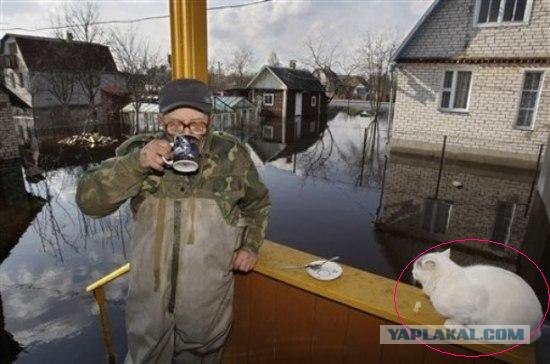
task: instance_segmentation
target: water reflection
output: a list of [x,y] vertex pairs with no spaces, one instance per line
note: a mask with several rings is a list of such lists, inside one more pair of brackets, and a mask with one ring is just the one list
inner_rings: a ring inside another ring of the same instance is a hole
[[[537,227],[528,222],[535,220],[542,222],[547,221],[537,192],[532,190],[535,171],[529,170],[497,168],[446,161],[440,175],[440,162],[403,154],[392,154],[387,168],[384,189],[382,212],[377,224],[379,238],[388,259],[394,267],[396,273],[418,254],[439,242],[470,238],[486,239],[499,242],[523,251],[533,251],[534,240],[548,239],[548,232],[544,230],[544,223]],[[521,274],[531,269],[530,264],[511,250],[497,245],[468,242],[453,245],[452,259],[461,265],[492,264]],[[531,274],[527,278],[532,285],[540,286],[541,281],[540,275]],[[541,264],[544,249],[531,257]],[[530,201],[534,201],[538,206],[530,206]],[[544,294],[540,296],[545,303],[546,298]],[[533,236],[528,240],[527,231]],[[407,275],[406,281],[412,281]]]
[[[82,172],[82,167],[68,167],[46,171],[41,181],[32,184],[23,180],[22,165],[13,160],[10,169],[19,171],[20,178],[10,179],[10,185],[2,185],[3,194],[13,198],[14,185],[25,192],[27,198],[9,206],[2,204],[0,216],[1,231],[0,244],[2,248],[0,271],[0,290],[2,297],[3,311],[2,324],[24,350],[18,356],[18,362],[69,362],[82,361],[82,355],[86,358],[84,362],[104,362],[104,350],[100,338],[101,330],[92,298],[84,290],[84,286],[92,279],[100,278],[106,271],[127,261],[126,245],[131,227],[130,215],[127,206],[109,218],[93,220],[81,214],[74,202],[76,180]],[[111,310],[115,316],[113,328],[121,343],[119,355],[123,355],[125,348],[125,338],[122,314],[126,288],[124,279],[109,287],[107,292]],[[75,345],[80,348],[78,352],[66,350],[66,345]],[[56,163],[71,164],[71,159],[57,159]],[[50,156],[45,156],[44,161],[56,160]],[[2,350],[2,360],[6,352]]]

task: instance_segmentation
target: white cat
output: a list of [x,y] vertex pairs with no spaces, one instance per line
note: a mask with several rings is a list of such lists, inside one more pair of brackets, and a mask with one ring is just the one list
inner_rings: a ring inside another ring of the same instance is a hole
[[[445,326],[458,325],[530,325],[532,332],[536,329],[543,317],[541,305],[532,288],[518,275],[504,269],[488,265],[478,265],[462,267],[453,262],[450,258],[450,248],[443,252],[426,254],[415,261],[412,273],[415,280],[421,283],[423,290],[429,297],[435,309],[442,315],[446,317]],[[540,328],[531,338],[531,343],[539,338],[540,334]]]

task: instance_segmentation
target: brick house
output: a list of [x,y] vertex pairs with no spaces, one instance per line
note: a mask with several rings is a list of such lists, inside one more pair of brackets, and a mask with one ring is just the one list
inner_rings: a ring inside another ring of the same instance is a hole
[[547,79],[550,66],[550,0],[459,0],[447,1],[435,0],[398,49],[394,57],[397,68],[397,92],[392,129],[392,149],[439,154],[444,135],[448,136],[447,149],[449,156],[467,160],[509,164],[529,168],[537,158],[541,144],[546,143],[550,126],[550,83]]
[[107,46],[100,44],[76,41],[77,40],[40,37],[7,33],[0,41],[0,57],[3,66],[0,76],[0,81],[21,98],[32,105],[34,117],[34,125],[37,131],[41,135],[57,131],[66,131],[70,133],[81,130],[87,119],[92,119],[99,123],[105,122],[102,107],[106,97],[111,95],[101,91],[112,88],[125,88],[125,78],[118,72],[110,50]]
[[309,71],[296,69],[294,65],[288,68],[283,67],[265,66],[252,78],[247,87],[251,101],[260,107],[262,138],[283,143],[298,139],[308,134],[314,133],[319,130],[319,122],[325,95],[323,88],[318,79]]
[[0,84],[0,134],[2,138],[0,141],[0,197],[1,205],[5,204],[10,205],[26,197],[26,191],[24,186],[21,165],[22,161],[19,146],[14,115],[19,114],[23,110],[29,110],[29,105],[4,85]]

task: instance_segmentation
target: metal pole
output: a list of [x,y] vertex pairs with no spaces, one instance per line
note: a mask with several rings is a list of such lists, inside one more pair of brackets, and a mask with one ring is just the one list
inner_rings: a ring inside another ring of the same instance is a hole
[[385,183],[387,164],[388,159],[387,155],[385,155],[384,166],[383,172],[381,189],[379,201],[379,204],[377,208],[376,215],[375,223],[378,223],[380,219],[380,213],[382,208],[385,185]]
[[207,33],[206,0],[170,0],[170,14],[172,77],[173,79],[180,78],[196,78],[208,84],[207,57]]
[[367,140],[368,128],[365,128],[364,131],[364,135],[363,148],[361,164],[361,170],[360,175],[359,186],[362,186],[363,180],[364,169],[365,159],[366,148]]
[[116,358],[112,338],[112,334],[107,314],[106,303],[103,287],[98,287],[93,291],[97,304],[99,308],[99,313],[102,327],[103,331],[103,337],[104,341],[107,351],[107,362],[110,364],[115,364]]
[[544,144],[539,145],[539,151],[537,160],[535,173],[533,179],[530,189],[530,190],[526,207],[524,214],[524,217],[527,217],[530,206],[532,200],[532,196],[539,176],[540,170],[539,165],[540,167],[540,162],[542,157],[542,153],[544,148]]
[[443,140],[443,144],[441,154],[439,168],[438,176],[435,194],[435,199],[438,199],[439,190],[440,186],[440,181],[441,179],[443,166],[444,162],[446,147],[447,136],[445,135]]

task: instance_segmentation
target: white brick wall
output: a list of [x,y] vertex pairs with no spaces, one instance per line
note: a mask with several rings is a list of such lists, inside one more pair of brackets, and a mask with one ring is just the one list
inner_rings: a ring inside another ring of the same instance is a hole
[[[458,66],[450,64],[407,63],[399,65],[398,76],[398,86],[395,107],[392,139],[397,140],[432,143],[440,146],[444,135],[448,135],[448,144],[471,149],[474,153],[477,148],[529,155],[528,159],[536,159],[540,144],[547,142],[550,125],[550,65],[532,64],[522,66],[511,64],[481,64],[459,65],[472,71],[472,81],[469,109],[466,113],[443,112],[438,109],[441,89],[445,70]],[[523,75],[526,69],[541,69],[545,71],[544,82],[533,131],[526,131],[515,129],[514,124],[518,113],[518,109],[523,82]]]
[[482,28],[474,26],[475,0],[443,0],[430,16],[418,30],[407,46],[402,50],[401,57],[442,57],[446,58],[455,57],[550,57],[550,0],[534,0],[529,23],[524,26],[499,26]]

